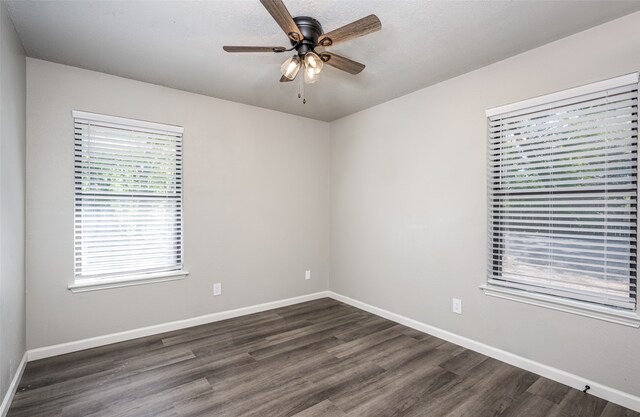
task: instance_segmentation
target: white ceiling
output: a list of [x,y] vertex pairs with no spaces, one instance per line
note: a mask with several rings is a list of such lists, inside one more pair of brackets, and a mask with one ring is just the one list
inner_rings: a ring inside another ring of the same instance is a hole
[[303,105],[296,97],[298,83],[279,83],[279,67],[289,54],[230,54],[223,52],[222,45],[287,45],[287,38],[258,0],[164,1],[7,1],[10,14],[29,56],[234,101],[328,121],[333,120],[616,18],[640,9],[640,1],[435,1],[382,0],[285,0],[292,16],[308,15],[320,20],[326,32],[372,13],[382,19],[382,31],[336,46],[330,50],[368,65],[361,74],[354,76],[329,67],[322,72],[320,81],[307,89],[307,104]]

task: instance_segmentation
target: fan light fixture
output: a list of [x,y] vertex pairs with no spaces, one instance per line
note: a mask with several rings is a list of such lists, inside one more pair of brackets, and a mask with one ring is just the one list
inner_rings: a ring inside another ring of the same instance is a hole
[[[302,68],[303,75],[300,79],[298,97],[302,99],[303,104],[307,102],[304,96],[304,85],[315,83],[318,79],[325,63],[330,66],[354,75],[359,73],[364,69],[365,65],[324,49],[339,43],[363,36],[380,30],[382,26],[378,17],[372,14],[362,18],[329,32],[325,33],[320,22],[310,16],[302,16],[292,17],[282,0],[259,0],[287,36],[291,44],[290,48],[279,46],[222,46],[226,52],[239,53],[253,52],[282,53],[294,50],[296,54],[284,62],[281,67],[282,76],[279,82],[288,82],[293,81]],[[314,51],[318,47],[322,48],[320,53]]]
[[288,59],[282,64],[281,68],[281,72],[286,79],[292,80],[296,77],[301,66],[301,61],[297,54]]
[[305,68],[304,75],[304,83],[308,84],[312,84],[318,81],[319,77],[319,73],[316,73],[312,70],[308,68]]
[[322,59],[314,52],[307,52],[304,58],[304,62],[307,72],[314,74],[319,74],[322,69],[323,63]]
[[301,62],[299,56],[295,55],[287,59],[281,66],[281,72],[283,76],[290,80],[294,80],[296,77],[301,67],[304,67],[304,82],[308,84],[315,83],[318,79],[323,66],[323,62],[319,55],[314,52],[307,52]]

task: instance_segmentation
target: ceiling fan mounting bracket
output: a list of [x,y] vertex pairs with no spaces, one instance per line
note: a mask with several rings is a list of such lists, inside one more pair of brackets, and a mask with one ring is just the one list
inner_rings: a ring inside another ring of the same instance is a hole
[[302,41],[297,41],[291,40],[291,43],[301,57],[307,53],[313,51],[318,44],[318,39],[324,32],[322,27],[319,21],[309,16],[300,16],[292,18],[298,27],[303,37]]

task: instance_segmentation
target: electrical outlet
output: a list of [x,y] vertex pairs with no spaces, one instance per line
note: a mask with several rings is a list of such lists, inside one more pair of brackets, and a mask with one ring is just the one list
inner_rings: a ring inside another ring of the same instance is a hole
[[311,278],[311,272],[310,270],[306,270],[305,275],[305,280],[310,280]]
[[452,307],[453,312],[458,314],[462,314],[462,303],[461,299],[453,298]]
[[213,294],[214,296],[218,296],[221,295],[222,292],[221,283],[214,283],[213,286]]

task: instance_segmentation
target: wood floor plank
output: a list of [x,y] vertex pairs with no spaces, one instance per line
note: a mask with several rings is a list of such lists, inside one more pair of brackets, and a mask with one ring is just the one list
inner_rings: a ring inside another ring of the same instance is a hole
[[479,416],[498,416],[514,404],[517,400],[536,380],[539,376],[510,366],[499,366],[495,371],[484,374],[482,379],[476,379],[466,378],[468,382],[475,381],[468,385],[464,382],[457,387],[467,390],[467,397],[457,405],[455,410],[446,415],[453,417],[462,417],[470,415]]
[[77,402],[63,409],[62,417],[107,417],[116,415],[123,416],[143,416],[153,417],[164,414],[177,414],[173,408],[173,402],[188,399],[206,393],[211,392],[211,386],[205,378],[201,378],[196,380],[149,395],[142,396],[135,392],[133,392],[129,395],[118,398],[114,401],[102,405],[100,409],[91,413],[87,413],[86,408],[81,402]]
[[451,356],[456,356],[466,351],[467,350],[463,347],[459,346],[449,342],[443,341],[443,343],[438,346],[438,349],[441,350],[448,352]]
[[246,330],[267,329],[275,328],[288,324],[288,320],[283,319],[280,315],[259,313],[255,315],[250,315],[248,320],[245,322],[238,320],[241,318],[236,318],[215,323],[208,326],[199,326],[199,330],[190,331],[162,339],[162,343],[166,346],[170,346],[182,343],[192,343],[198,340],[206,339],[212,341],[232,339],[234,335],[247,335],[251,333]]
[[344,417],[345,415],[343,411],[341,410],[328,400],[325,400],[296,414],[292,417]]
[[525,392],[508,408],[502,413],[501,413],[499,417],[567,417],[567,415],[562,412],[562,408],[556,403],[528,392]]
[[333,300],[326,298],[231,319],[36,361],[28,364],[8,413],[8,417],[273,417],[286,416],[309,417],[468,417],[640,417],[640,414],[437,338]]
[[564,412],[570,417],[600,417],[604,410],[608,402],[592,395],[590,395],[574,389],[570,389],[566,396],[561,401],[560,405]]
[[347,342],[387,329],[396,325],[395,323],[377,316],[370,315],[359,322],[359,326],[357,328],[336,332],[335,337],[343,341]]
[[403,352],[408,350],[419,344],[419,341],[407,336],[401,334],[393,338],[385,340],[381,343],[372,345],[361,350],[350,356],[360,360],[376,364],[378,366],[386,361],[401,355]]
[[532,386],[528,388],[527,392],[543,398],[556,404],[560,404],[571,388],[567,386],[543,377],[540,377]]
[[625,408],[616,404],[608,403],[605,407],[600,417],[640,417],[640,413]]
[[[137,370],[133,372],[121,373],[116,369],[109,373],[101,373],[100,377],[95,379],[82,378],[78,381],[69,381],[19,393],[15,398],[13,404],[18,410],[43,406],[48,408],[57,407],[64,407],[70,404],[79,404],[91,403],[96,408],[101,404],[116,400],[132,391],[136,391],[138,395],[147,395],[186,383],[209,375],[226,368],[234,367],[254,361],[248,354],[239,354],[214,361],[210,361],[206,358],[197,358],[147,370]],[[89,412],[93,412],[98,410],[85,410]]]
[[355,407],[349,409],[348,416],[384,417],[398,414],[412,406],[423,398],[428,396],[433,392],[445,389],[456,384],[458,376],[442,368],[437,367],[418,367],[411,369],[404,369],[398,373],[401,378],[385,385],[377,394],[363,402],[359,402]]
[[400,324],[380,331],[339,345],[333,348],[329,349],[329,353],[339,358],[343,358],[355,354],[372,346],[378,345],[390,339],[400,336]]
[[379,366],[387,370],[392,370],[425,355],[428,355],[429,361],[429,365],[438,365],[451,359],[453,357],[447,352],[436,349],[437,343],[430,339],[424,339],[411,344],[404,349],[398,350],[392,355],[380,357],[376,362]]
[[304,320],[295,322],[285,321],[280,321],[267,325],[262,325],[250,331],[246,329],[229,331],[226,338],[221,338],[214,336],[198,339],[185,344],[198,356],[222,356],[237,353],[245,353],[275,344],[266,339],[266,337],[286,331],[307,326],[311,323]]
[[442,367],[452,372],[462,376],[467,375],[471,369],[488,359],[487,357],[479,353],[470,350],[466,350],[456,355],[447,361],[441,364]]
[[304,379],[313,383],[322,398],[331,398],[347,391],[357,391],[366,385],[370,384],[374,377],[385,372],[385,370],[370,362],[357,361],[353,359],[339,360],[324,367],[314,369],[304,374]]
[[[267,346],[254,350],[250,352],[251,356],[257,360],[263,360],[272,356],[289,352],[309,346],[313,347],[320,346],[324,349],[329,349],[339,344],[339,341],[331,336],[331,329],[317,334],[311,334],[303,336],[294,340],[290,340],[276,343],[270,342]],[[344,326],[349,326],[349,323],[341,325]]]
[[308,382],[300,376],[312,375],[316,370],[329,368],[339,362],[336,358],[312,345],[307,345],[298,349],[273,356],[267,360],[257,361],[240,367],[219,372],[207,378],[211,385],[213,392],[204,402],[200,399],[197,404],[187,404],[189,410],[198,409],[219,409],[227,403],[240,403],[247,402],[247,398],[258,397],[271,390],[274,386],[290,386],[293,391],[297,390],[297,385],[301,382]]
[[[359,312],[346,314],[342,311],[340,316],[334,317],[330,320],[319,322],[321,323],[310,322],[311,324],[275,334],[265,337],[268,341],[284,342],[308,335],[314,334],[331,329],[334,329],[344,324],[354,322],[362,319],[365,315]],[[356,328],[358,327],[352,326],[352,327]]]
[[[246,416],[255,412],[278,406],[287,409],[295,406],[290,403],[292,395],[298,395],[302,392],[309,392],[314,386],[299,377],[286,383],[280,384],[270,384],[258,390],[252,390],[246,393],[239,399],[226,400],[223,394],[215,392],[197,397],[191,400],[177,403],[174,407],[180,416]],[[313,404],[308,404],[307,408]],[[266,416],[271,414],[262,414]]]
[[381,406],[385,401],[381,403],[379,401],[385,394],[393,395],[398,391],[410,392],[411,387],[415,385],[425,386],[425,383],[417,384],[416,380],[421,380],[426,375],[439,375],[449,372],[437,366],[433,359],[433,351],[425,351],[420,355],[416,355],[402,364],[372,378],[363,386],[357,386],[351,389],[341,391],[329,397],[331,401],[347,413],[351,413],[355,410],[365,409],[371,410],[377,406]]
[[123,359],[137,356],[138,354],[162,347],[161,336],[152,336],[100,347],[34,361],[28,363],[21,384],[27,385],[31,382],[31,378],[37,378],[45,374],[55,374],[62,370],[66,370],[72,362],[76,366],[89,365],[101,361],[107,362],[111,360]]

